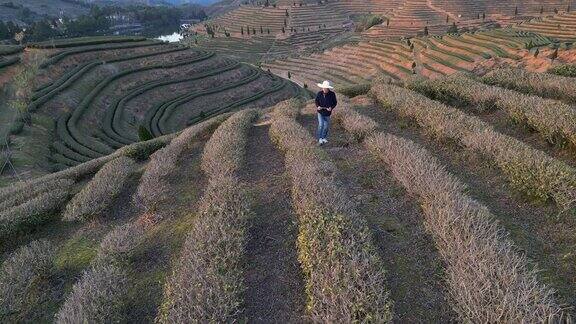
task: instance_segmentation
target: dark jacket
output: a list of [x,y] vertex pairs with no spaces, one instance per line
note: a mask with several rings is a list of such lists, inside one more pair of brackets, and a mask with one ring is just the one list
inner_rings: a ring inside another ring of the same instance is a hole
[[329,111],[325,108],[330,108],[334,109],[337,105],[337,102],[336,95],[332,90],[325,94],[323,91],[319,91],[315,99],[316,107],[320,107],[323,108],[318,111],[322,116],[330,116],[332,111]]

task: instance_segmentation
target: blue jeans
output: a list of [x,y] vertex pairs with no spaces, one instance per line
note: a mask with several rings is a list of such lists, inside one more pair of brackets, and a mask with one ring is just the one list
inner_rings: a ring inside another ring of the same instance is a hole
[[328,134],[329,127],[330,121],[330,117],[328,116],[323,116],[319,113],[317,113],[318,121],[317,139],[326,139]]

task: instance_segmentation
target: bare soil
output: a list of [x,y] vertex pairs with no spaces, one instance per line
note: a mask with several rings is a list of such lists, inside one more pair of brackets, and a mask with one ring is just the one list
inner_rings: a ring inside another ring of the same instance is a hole
[[246,164],[240,176],[248,185],[254,198],[254,217],[250,220],[249,235],[246,249],[248,269],[245,276],[246,289],[245,296],[246,321],[253,323],[300,323],[305,321],[305,296],[303,276],[297,258],[297,219],[290,202],[290,181],[285,171],[283,157],[271,142],[268,133],[269,125],[263,124],[251,127],[248,144]]

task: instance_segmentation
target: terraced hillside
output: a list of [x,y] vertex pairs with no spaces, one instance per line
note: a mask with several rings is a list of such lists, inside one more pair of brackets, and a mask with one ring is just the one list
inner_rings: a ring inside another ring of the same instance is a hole
[[443,10],[460,15],[465,18],[473,18],[480,14],[485,13],[488,15],[505,15],[512,16],[517,9],[519,15],[527,16],[534,15],[539,15],[541,10],[547,14],[553,13],[555,9],[558,10],[566,10],[570,4],[570,1],[560,0],[554,0],[534,1],[530,0],[522,1],[499,1],[483,0],[469,1],[447,0],[430,0],[431,4]]
[[[300,92],[296,86],[280,78],[253,67],[210,52],[138,38],[102,38],[87,42],[72,40],[51,53],[41,65],[39,76],[34,82],[38,85],[31,95],[26,111],[36,119],[54,121],[47,131],[50,136],[42,138],[49,143],[48,159],[42,169],[49,172],[51,168],[62,169],[108,155],[123,146],[140,141],[139,131],[147,130],[154,138],[173,133],[213,116],[242,107],[263,107],[291,97]],[[44,152],[35,159],[47,159]],[[22,167],[34,167],[28,163],[20,163]],[[17,143],[21,137],[14,136]],[[36,48],[44,44],[35,44]]]
[[334,3],[330,5],[340,12],[344,14],[352,16],[364,14],[374,14],[386,16],[395,9],[402,2],[399,0],[390,1],[368,0],[341,0]]
[[[211,26],[218,35],[222,37],[226,31],[235,36],[241,36],[251,34],[253,30],[259,34],[265,33],[269,36],[275,35],[281,33],[282,27],[285,26],[284,21],[287,17],[284,9],[268,7],[268,8],[245,5],[219,16],[212,20],[205,22],[199,24],[193,28],[194,31],[206,33],[206,26]],[[262,31],[259,30],[262,26]]]
[[527,21],[522,22],[513,27],[522,30],[534,32],[561,40],[574,41],[576,38],[576,14],[569,12],[566,12],[556,15],[537,18]]
[[191,28],[193,36],[189,42],[199,47],[220,53],[229,54],[243,61],[256,62],[272,57],[286,56],[288,53],[306,49],[327,41],[342,34],[346,31],[342,25],[350,14],[354,14],[349,10],[356,10],[355,14],[366,13],[368,9],[377,8],[377,6],[363,5],[354,2],[350,3],[343,3],[344,7],[336,7],[326,3],[320,4],[312,2],[295,5],[279,5],[275,7],[263,7],[248,5],[241,6],[227,13],[196,25]]
[[[484,84],[492,79],[464,79],[414,80],[403,87],[376,82],[368,94],[349,99],[341,97],[332,119],[336,122],[328,145],[318,147],[313,136],[316,120],[314,103],[293,99],[264,109],[222,114],[172,134],[125,146],[118,151],[58,172],[0,190],[0,227],[1,243],[0,293],[0,313],[7,322],[191,322],[431,322],[539,322],[570,323],[576,300],[575,218],[576,174],[573,143],[562,146],[547,145],[547,126],[531,122],[558,118],[560,102],[550,101],[550,110],[537,117],[529,108],[524,118],[515,114],[529,95]],[[547,99],[531,96],[534,105]],[[537,127],[535,133],[518,122]],[[194,59],[205,53],[192,52]],[[566,139],[574,134],[567,128]]]
[[290,78],[300,83],[315,84],[314,80],[321,80],[326,79],[331,80],[339,85],[350,85],[364,82],[377,74],[388,70],[390,75],[396,78],[404,74],[411,75],[411,50],[406,44],[399,42],[363,42],[334,48],[319,54],[303,57],[288,58],[263,64],[263,68],[268,68],[273,72],[286,78],[290,72]]
[[[137,37],[96,37],[59,40],[0,49],[5,57],[19,57],[20,62],[0,69],[0,149],[0,323],[530,323],[575,324],[576,314],[576,58],[570,39],[530,30],[531,23],[514,24],[558,2],[519,1],[490,6],[489,1],[465,2],[427,0],[379,1],[271,1],[268,8],[228,0],[233,9],[195,28],[198,34],[173,44]],[[316,104],[308,99],[317,82],[328,79],[335,84],[338,97],[327,144],[318,145]],[[386,15],[385,23],[357,33],[348,22],[369,13]],[[484,19],[457,11],[492,9]],[[445,34],[446,27],[454,22],[460,32]],[[272,16],[269,33],[258,25]],[[495,22],[513,24],[505,28],[485,28]],[[517,17],[497,12],[519,8]],[[477,30],[462,33],[462,26],[483,26]],[[416,37],[425,26],[430,35]],[[249,35],[246,23],[257,26]],[[570,20],[570,13],[553,15]],[[314,25],[318,16],[327,24]]]
[[[318,3],[277,3],[275,7],[266,7],[251,5],[243,5],[225,14],[199,24],[192,28],[194,36],[188,41],[202,48],[222,53],[227,51],[238,59],[252,62],[256,62],[320,51],[347,42],[351,39],[374,40],[397,40],[409,37],[421,37],[429,35],[443,36],[449,33],[483,30],[499,25],[510,26],[518,30],[537,33],[542,36],[548,36],[561,41],[571,40],[574,34],[570,26],[571,13],[563,13],[550,18],[541,18],[559,10],[570,10],[559,2],[549,1],[536,8],[536,4],[528,1],[518,3],[513,6],[507,3],[494,4],[487,2],[442,2],[426,0],[411,0],[383,2],[374,1],[362,2],[349,0]],[[367,14],[380,15],[384,23],[374,25],[357,36],[353,34],[355,20],[357,24],[361,18]],[[478,44],[485,47],[485,38]]]
[[528,55],[528,48],[545,46],[552,43],[551,38],[528,32],[520,32],[508,29],[497,29],[487,32],[467,33],[456,36],[447,35],[442,37],[419,38],[411,40],[415,47],[415,53],[418,73],[429,78],[434,78],[444,75],[449,75],[458,72],[472,72],[481,61],[497,57],[515,60],[519,60]]
[[[544,31],[543,35],[550,36],[558,35],[561,40],[566,38],[560,30],[570,29],[569,21],[571,16],[569,1],[563,0],[535,1],[529,0],[512,2],[485,0],[478,1],[428,0],[362,1],[350,0],[322,2],[307,1],[305,2],[283,1],[276,3],[270,2],[276,6],[267,7],[252,5],[231,6],[231,11],[195,26],[192,30],[206,34],[206,25],[211,26],[217,37],[247,38],[260,36],[283,38],[295,33],[314,33],[323,28],[339,28],[344,24],[349,27],[351,21],[363,15],[374,14],[381,16],[385,23],[376,26],[363,33],[363,37],[375,39],[397,39],[403,37],[421,36],[426,32],[431,35],[443,35],[455,24],[460,29],[471,29],[498,24],[505,26],[521,23],[526,25],[521,29],[531,31]],[[546,17],[558,12],[562,13],[552,18]],[[526,22],[534,18],[535,22]]]
[[23,50],[23,46],[11,45],[0,45],[0,84],[3,84],[7,81],[7,77],[2,75],[9,75],[9,67],[13,66],[19,63],[21,59],[20,55]]
[[284,57],[298,53],[314,51],[320,47],[325,48],[329,48],[335,43],[339,43],[341,39],[345,41],[353,36],[346,32],[340,28],[321,28],[312,31],[292,34],[284,38],[257,37],[243,38],[233,37],[201,38],[194,40],[188,39],[187,41],[193,46],[200,49],[212,51],[221,54],[233,57],[244,62],[248,62],[255,63],[280,57]]
[[253,37],[249,38],[227,37],[220,37],[212,39],[206,38],[197,40],[193,45],[199,49],[212,51],[221,54],[231,56],[241,61],[254,63],[262,60],[269,56],[273,57],[287,55],[290,50],[290,43],[285,40],[266,37]]
[[289,72],[291,78],[301,84],[312,85],[317,80],[328,79],[343,87],[367,82],[377,75],[382,75],[395,80],[405,79],[415,74],[431,78],[435,78],[459,72],[470,72],[483,62],[492,58],[503,58],[518,60],[530,54],[526,48],[544,46],[551,44],[550,38],[529,32],[517,31],[513,29],[496,29],[490,31],[452,35],[413,38],[408,41],[369,40],[332,48],[324,52],[307,56],[296,56],[264,63],[263,67],[287,79]]

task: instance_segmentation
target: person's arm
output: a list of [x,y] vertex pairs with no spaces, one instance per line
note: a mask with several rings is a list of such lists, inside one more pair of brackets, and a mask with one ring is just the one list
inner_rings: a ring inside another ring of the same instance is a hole
[[315,103],[317,108],[318,111],[320,106],[319,97],[319,93],[318,93],[315,99]]
[[330,107],[333,109],[337,106],[337,100],[336,95],[333,91],[333,106]]
[[336,96],[334,92],[332,92],[330,97],[330,101],[331,105],[330,106],[327,110],[331,112],[336,106],[337,105],[337,101]]

